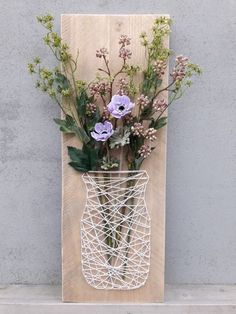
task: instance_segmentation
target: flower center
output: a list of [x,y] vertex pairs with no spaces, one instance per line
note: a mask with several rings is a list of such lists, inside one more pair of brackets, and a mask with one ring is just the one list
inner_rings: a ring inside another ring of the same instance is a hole
[[101,134],[107,134],[107,131],[105,130],[101,132],[103,133]]
[[121,104],[122,105],[119,105],[118,109],[120,110],[118,111],[123,111],[125,108],[125,106]]

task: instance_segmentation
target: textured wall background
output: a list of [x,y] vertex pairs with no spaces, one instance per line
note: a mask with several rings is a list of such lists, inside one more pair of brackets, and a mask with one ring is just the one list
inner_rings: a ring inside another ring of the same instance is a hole
[[235,101],[236,37],[236,2],[232,0],[206,0],[200,2],[196,0],[147,0],[143,1],[137,0],[69,0],[65,1],[0,0],[1,7],[0,14],[0,166],[0,283],[59,283],[60,279],[60,139],[57,128],[51,120],[59,114],[57,107],[50,102],[47,97],[35,90],[26,69],[26,64],[34,55],[41,55],[47,65],[54,65],[54,60],[48,56],[40,39],[44,32],[35,21],[35,16],[49,12],[56,17],[56,30],[60,30],[60,13],[169,13],[174,20],[171,45],[176,52],[191,56],[191,60],[202,65],[204,74],[187,94],[169,111],[168,148],[166,275],[167,283],[236,283],[236,191],[235,187],[236,167],[235,125],[236,109]]

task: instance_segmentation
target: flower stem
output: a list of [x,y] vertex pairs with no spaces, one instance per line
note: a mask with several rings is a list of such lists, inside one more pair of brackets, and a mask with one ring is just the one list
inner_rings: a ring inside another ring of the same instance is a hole
[[[131,226],[133,215],[133,207],[132,209],[132,213],[129,218],[127,224],[128,222],[128,231],[126,241],[126,246],[125,259],[123,269],[123,273],[122,277],[124,281],[125,279],[126,271],[128,259],[129,250],[129,246],[131,239]],[[130,182],[128,182],[128,186],[130,189],[130,187],[134,188],[135,184],[135,182],[134,180],[130,180]],[[130,200],[131,206],[135,205],[134,204],[134,197],[131,197]],[[129,214],[128,212],[127,214]]]
[[107,155],[108,163],[110,163],[110,152],[108,142],[107,140],[106,142],[105,146],[106,144]]

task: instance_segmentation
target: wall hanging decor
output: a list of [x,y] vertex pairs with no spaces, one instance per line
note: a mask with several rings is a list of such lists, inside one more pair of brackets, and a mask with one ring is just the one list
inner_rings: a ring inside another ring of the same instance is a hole
[[66,14],[61,16],[61,36],[54,32],[53,17],[49,15],[38,17],[38,21],[46,28],[44,41],[58,61],[58,67],[51,70],[42,66],[40,58],[36,58],[28,66],[30,73],[38,76],[36,86],[50,96],[61,109],[62,117],[54,119],[62,132],[62,277],[63,300],[77,302],[163,302],[164,288],[165,201],[166,137],[167,110],[174,101],[181,97],[192,82],[192,76],[200,73],[199,67],[182,55],[175,57],[175,63],[169,74],[168,60],[172,53],[168,45],[171,21],[168,15],[92,15]]

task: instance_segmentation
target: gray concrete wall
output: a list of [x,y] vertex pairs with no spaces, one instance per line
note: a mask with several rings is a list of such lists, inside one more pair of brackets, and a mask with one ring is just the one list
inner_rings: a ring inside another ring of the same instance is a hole
[[169,13],[174,20],[171,47],[178,52],[190,56],[193,61],[200,64],[204,70],[204,74],[184,97],[170,109],[169,116],[168,143],[167,204],[166,279],[167,283],[236,283],[236,191],[235,187],[236,165],[235,127],[236,111],[235,96],[236,60],[236,1],[232,0],[158,0],[125,0],[69,0],[65,1],[0,0],[0,36],[1,40],[0,53],[0,256],[0,283],[60,283],[60,196],[61,192],[60,151],[60,138],[57,128],[51,120],[59,114],[57,107],[45,96],[34,89],[33,84],[26,70],[26,64],[34,55],[41,55],[45,60],[47,65],[54,65],[54,60],[49,57],[40,40],[43,31],[35,21],[35,16],[49,12],[56,17],[56,30],[60,30],[60,13]]

